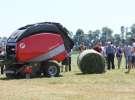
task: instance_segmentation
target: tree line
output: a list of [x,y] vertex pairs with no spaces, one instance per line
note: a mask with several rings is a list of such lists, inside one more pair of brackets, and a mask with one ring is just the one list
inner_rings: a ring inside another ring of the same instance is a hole
[[78,29],[73,37],[74,43],[75,43],[75,47],[79,47],[80,43],[83,42],[87,48],[91,48],[96,42],[100,42],[103,44],[101,45],[106,45],[107,41],[110,41],[114,43],[112,44],[118,45],[131,44],[131,39],[135,37],[135,25],[134,23],[131,27],[127,27],[121,26],[120,29],[120,33],[114,34],[113,35],[113,31],[112,29],[108,27],[104,27],[100,30],[98,29],[93,31],[91,30],[90,29],[86,35],[82,29]]

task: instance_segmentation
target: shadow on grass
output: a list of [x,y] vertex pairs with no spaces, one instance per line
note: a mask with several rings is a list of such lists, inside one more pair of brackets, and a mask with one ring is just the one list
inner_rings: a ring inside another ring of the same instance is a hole
[[77,73],[74,75],[93,75],[97,74],[97,75],[102,73]]
[[5,77],[1,77],[0,80],[9,80],[9,79]]
[[105,74],[105,72],[101,72],[103,73],[77,73],[74,75],[96,75],[94,74],[98,75]]
[[[10,78],[4,77],[0,77],[0,80],[4,80],[2,81],[7,80],[20,80],[29,79],[33,79],[44,78],[48,79],[46,78],[51,78],[53,77],[41,76],[33,76],[29,78],[22,77]],[[63,75],[58,75],[60,76],[55,77],[53,78],[63,77]]]
[[88,74],[80,73],[75,73],[75,75],[86,75]]

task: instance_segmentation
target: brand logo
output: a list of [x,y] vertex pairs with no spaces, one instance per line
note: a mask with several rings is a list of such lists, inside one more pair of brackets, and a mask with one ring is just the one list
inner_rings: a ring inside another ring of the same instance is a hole
[[26,48],[26,44],[24,43],[20,43],[19,47],[23,49]]

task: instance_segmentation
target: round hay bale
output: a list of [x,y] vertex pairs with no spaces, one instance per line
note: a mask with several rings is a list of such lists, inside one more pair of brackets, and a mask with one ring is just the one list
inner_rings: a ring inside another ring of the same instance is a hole
[[89,74],[96,73],[96,74],[100,73],[104,73],[105,71],[105,59],[104,58],[101,54],[96,51],[92,49],[90,50],[86,50],[81,53],[78,57],[77,63],[80,69],[83,74]]

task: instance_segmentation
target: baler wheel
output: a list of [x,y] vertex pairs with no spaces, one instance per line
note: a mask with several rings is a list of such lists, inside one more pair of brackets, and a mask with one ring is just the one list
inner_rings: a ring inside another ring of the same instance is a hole
[[49,61],[45,67],[44,65],[44,74],[49,77],[58,77],[60,73],[60,66],[56,63],[57,62]]

